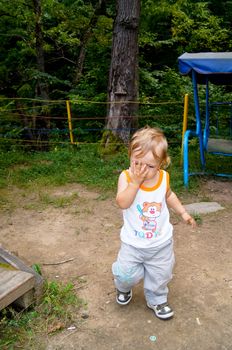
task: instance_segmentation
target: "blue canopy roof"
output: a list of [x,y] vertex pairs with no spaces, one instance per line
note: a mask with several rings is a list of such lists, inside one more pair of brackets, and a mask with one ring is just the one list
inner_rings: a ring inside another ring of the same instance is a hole
[[193,69],[196,73],[197,77],[197,83],[205,83],[208,76],[209,81],[215,84],[228,85],[232,85],[232,52],[205,52],[203,53],[185,53],[178,58],[179,68],[181,74],[186,75],[191,75]]

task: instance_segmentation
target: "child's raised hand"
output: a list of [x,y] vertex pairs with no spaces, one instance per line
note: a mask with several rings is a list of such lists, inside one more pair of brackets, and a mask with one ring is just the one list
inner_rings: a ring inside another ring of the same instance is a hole
[[132,161],[130,166],[129,171],[131,178],[132,183],[139,186],[140,185],[142,184],[145,179],[147,175],[149,170],[147,166],[147,165],[137,161]]

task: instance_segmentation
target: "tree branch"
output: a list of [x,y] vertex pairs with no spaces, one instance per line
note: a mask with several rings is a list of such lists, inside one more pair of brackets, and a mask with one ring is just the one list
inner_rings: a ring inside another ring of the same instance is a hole
[[76,75],[74,79],[74,83],[77,84],[80,79],[82,74],[83,68],[86,52],[86,48],[89,41],[92,35],[94,27],[96,26],[98,19],[100,15],[105,15],[106,13],[106,5],[105,0],[99,0],[99,4],[96,7],[93,14],[92,18],[91,18],[87,28],[82,37],[80,45],[80,50],[79,55],[76,66]]

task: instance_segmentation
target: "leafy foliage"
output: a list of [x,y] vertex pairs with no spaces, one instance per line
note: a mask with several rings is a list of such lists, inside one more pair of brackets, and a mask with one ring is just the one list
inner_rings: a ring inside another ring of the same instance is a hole
[[[14,102],[5,99],[0,101],[0,134],[7,146],[6,139],[30,139],[46,141],[63,140],[64,136],[60,130],[67,129],[67,123],[54,120],[50,123],[38,121],[41,116],[52,118],[65,113],[65,108],[58,103],[52,107],[48,104],[28,101],[38,96],[38,82],[48,88],[48,94],[51,100],[64,100],[68,98],[78,102],[72,105],[72,113],[79,118],[78,123],[74,123],[74,134],[79,136],[81,141],[95,142],[101,138],[105,122],[107,106],[98,103],[106,101],[109,67],[110,66],[113,22],[115,15],[115,1],[106,0],[100,11],[96,11],[99,1],[93,0],[84,1],[54,0],[41,0],[41,21],[43,57],[45,64],[45,72],[39,69],[37,60],[36,21],[32,0],[26,2],[22,0],[2,0],[0,4],[0,77],[1,81],[0,94],[3,98],[24,98]],[[231,35],[232,20],[231,1],[161,0],[157,1],[141,0],[141,13],[139,42],[140,52],[140,76],[139,93],[141,102],[178,101],[175,113],[167,106],[155,109],[150,105],[141,105],[139,116],[160,116],[162,120],[161,125],[167,128],[171,125],[165,115],[174,114],[173,123],[180,124],[181,105],[184,94],[191,92],[191,81],[180,76],[177,69],[177,57],[184,52],[211,51],[230,51],[232,46]],[[212,93],[222,99],[225,95],[225,90],[212,88]],[[149,121],[145,118],[140,120],[140,127]],[[84,55],[83,68],[79,65],[82,53]],[[44,129],[53,128],[53,132],[46,135]],[[36,127],[42,131],[31,130]]]
[[34,305],[29,310],[19,311],[9,307],[1,311],[0,330],[0,345],[1,349],[18,349],[22,348],[27,349],[33,349],[37,348],[36,343],[39,337],[39,344],[42,349],[46,345],[41,343],[43,338],[45,339],[48,335],[64,328],[72,322],[71,308],[75,306],[76,311],[83,305],[83,301],[74,293],[74,285],[70,283],[63,284],[52,281],[46,283],[42,299],[38,305]]

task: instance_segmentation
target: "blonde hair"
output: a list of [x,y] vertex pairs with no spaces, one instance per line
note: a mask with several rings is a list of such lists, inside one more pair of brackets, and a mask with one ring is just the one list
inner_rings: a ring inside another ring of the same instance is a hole
[[158,128],[152,128],[147,126],[134,133],[132,137],[130,142],[128,152],[130,158],[135,151],[140,153],[137,154],[142,156],[146,154],[151,151],[155,159],[157,159],[160,163],[161,167],[167,167],[170,163],[170,158],[168,155],[168,144],[165,136],[162,130]]

